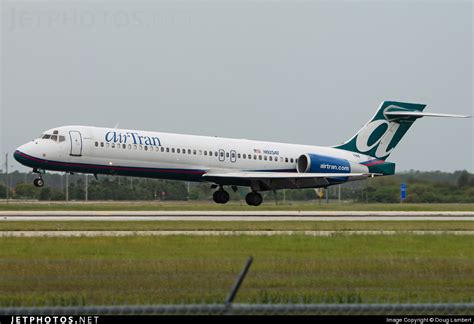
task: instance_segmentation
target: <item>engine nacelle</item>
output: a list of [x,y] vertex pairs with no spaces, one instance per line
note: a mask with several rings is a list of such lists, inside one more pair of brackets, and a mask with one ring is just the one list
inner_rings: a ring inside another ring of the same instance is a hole
[[340,174],[349,173],[368,173],[368,167],[360,164],[349,161],[345,159],[332,157],[316,154],[309,153],[301,155],[298,159],[297,168],[298,173],[342,173]]

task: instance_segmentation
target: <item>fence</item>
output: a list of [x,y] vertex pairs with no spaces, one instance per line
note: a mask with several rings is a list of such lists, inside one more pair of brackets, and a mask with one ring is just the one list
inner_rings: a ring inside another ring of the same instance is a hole
[[403,315],[468,315],[474,313],[474,303],[461,303],[457,304],[233,304],[229,305],[223,304],[199,304],[177,305],[131,306],[62,307],[46,307],[36,308],[32,307],[26,308],[19,307],[7,308],[0,308],[0,315],[115,315],[232,315]]

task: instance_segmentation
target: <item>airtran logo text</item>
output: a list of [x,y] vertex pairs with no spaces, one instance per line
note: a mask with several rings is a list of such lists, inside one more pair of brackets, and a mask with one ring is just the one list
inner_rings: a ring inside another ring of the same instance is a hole
[[[376,158],[382,158],[390,154],[394,148],[393,146],[389,151],[388,147],[397,131],[400,126],[400,124],[383,120],[376,120],[371,122],[365,127],[360,132],[357,136],[356,140],[356,144],[357,150],[363,153],[368,152],[377,146],[375,153]],[[373,133],[377,132],[376,131],[380,133],[375,140],[371,138]],[[369,143],[369,138],[374,142]]]
[[341,165],[337,165],[326,163],[322,163],[320,164],[320,168],[321,170],[334,171],[341,171],[350,172],[350,167],[348,166]]
[[114,131],[111,131],[105,134],[105,141],[108,142],[118,143],[125,144],[136,144],[154,146],[161,146],[161,142],[159,138],[155,137],[143,136],[138,133],[130,132],[123,133]]

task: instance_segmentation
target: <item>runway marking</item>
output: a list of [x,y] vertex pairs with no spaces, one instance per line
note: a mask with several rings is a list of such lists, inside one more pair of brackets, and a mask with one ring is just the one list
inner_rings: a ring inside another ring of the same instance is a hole
[[1,216],[0,221],[67,221],[127,221],[208,221],[231,222],[239,221],[240,222],[262,222],[307,221],[322,221],[326,222],[333,221],[361,222],[376,221],[474,221],[474,217],[466,216],[41,216]]
[[395,235],[399,234],[422,235],[474,235],[474,231],[218,231],[215,230],[211,231],[0,231],[0,237],[23,237],[27,238],[36,237],[115,237],[138,236],[175,236],[179,235],[184,236],[279,236],[303,235],[308,236],[323,236],[346,235]]

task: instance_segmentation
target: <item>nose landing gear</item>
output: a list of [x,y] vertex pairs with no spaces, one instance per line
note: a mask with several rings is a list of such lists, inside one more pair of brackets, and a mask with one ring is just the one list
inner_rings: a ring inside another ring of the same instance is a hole
[[44,179],[43,181],[42,177],[38,178],[36,178],[33,183],[34,183],[35,186],[40,188],[44,186]]
[[45,172],[35,168],[34,170],[33,168],[33,172],[38,174],[39,175],[38,178],[35,179],[33,183],[34,185],[35,186],[40,188],[44,186],[45,183],[42,177],[42,174]]

